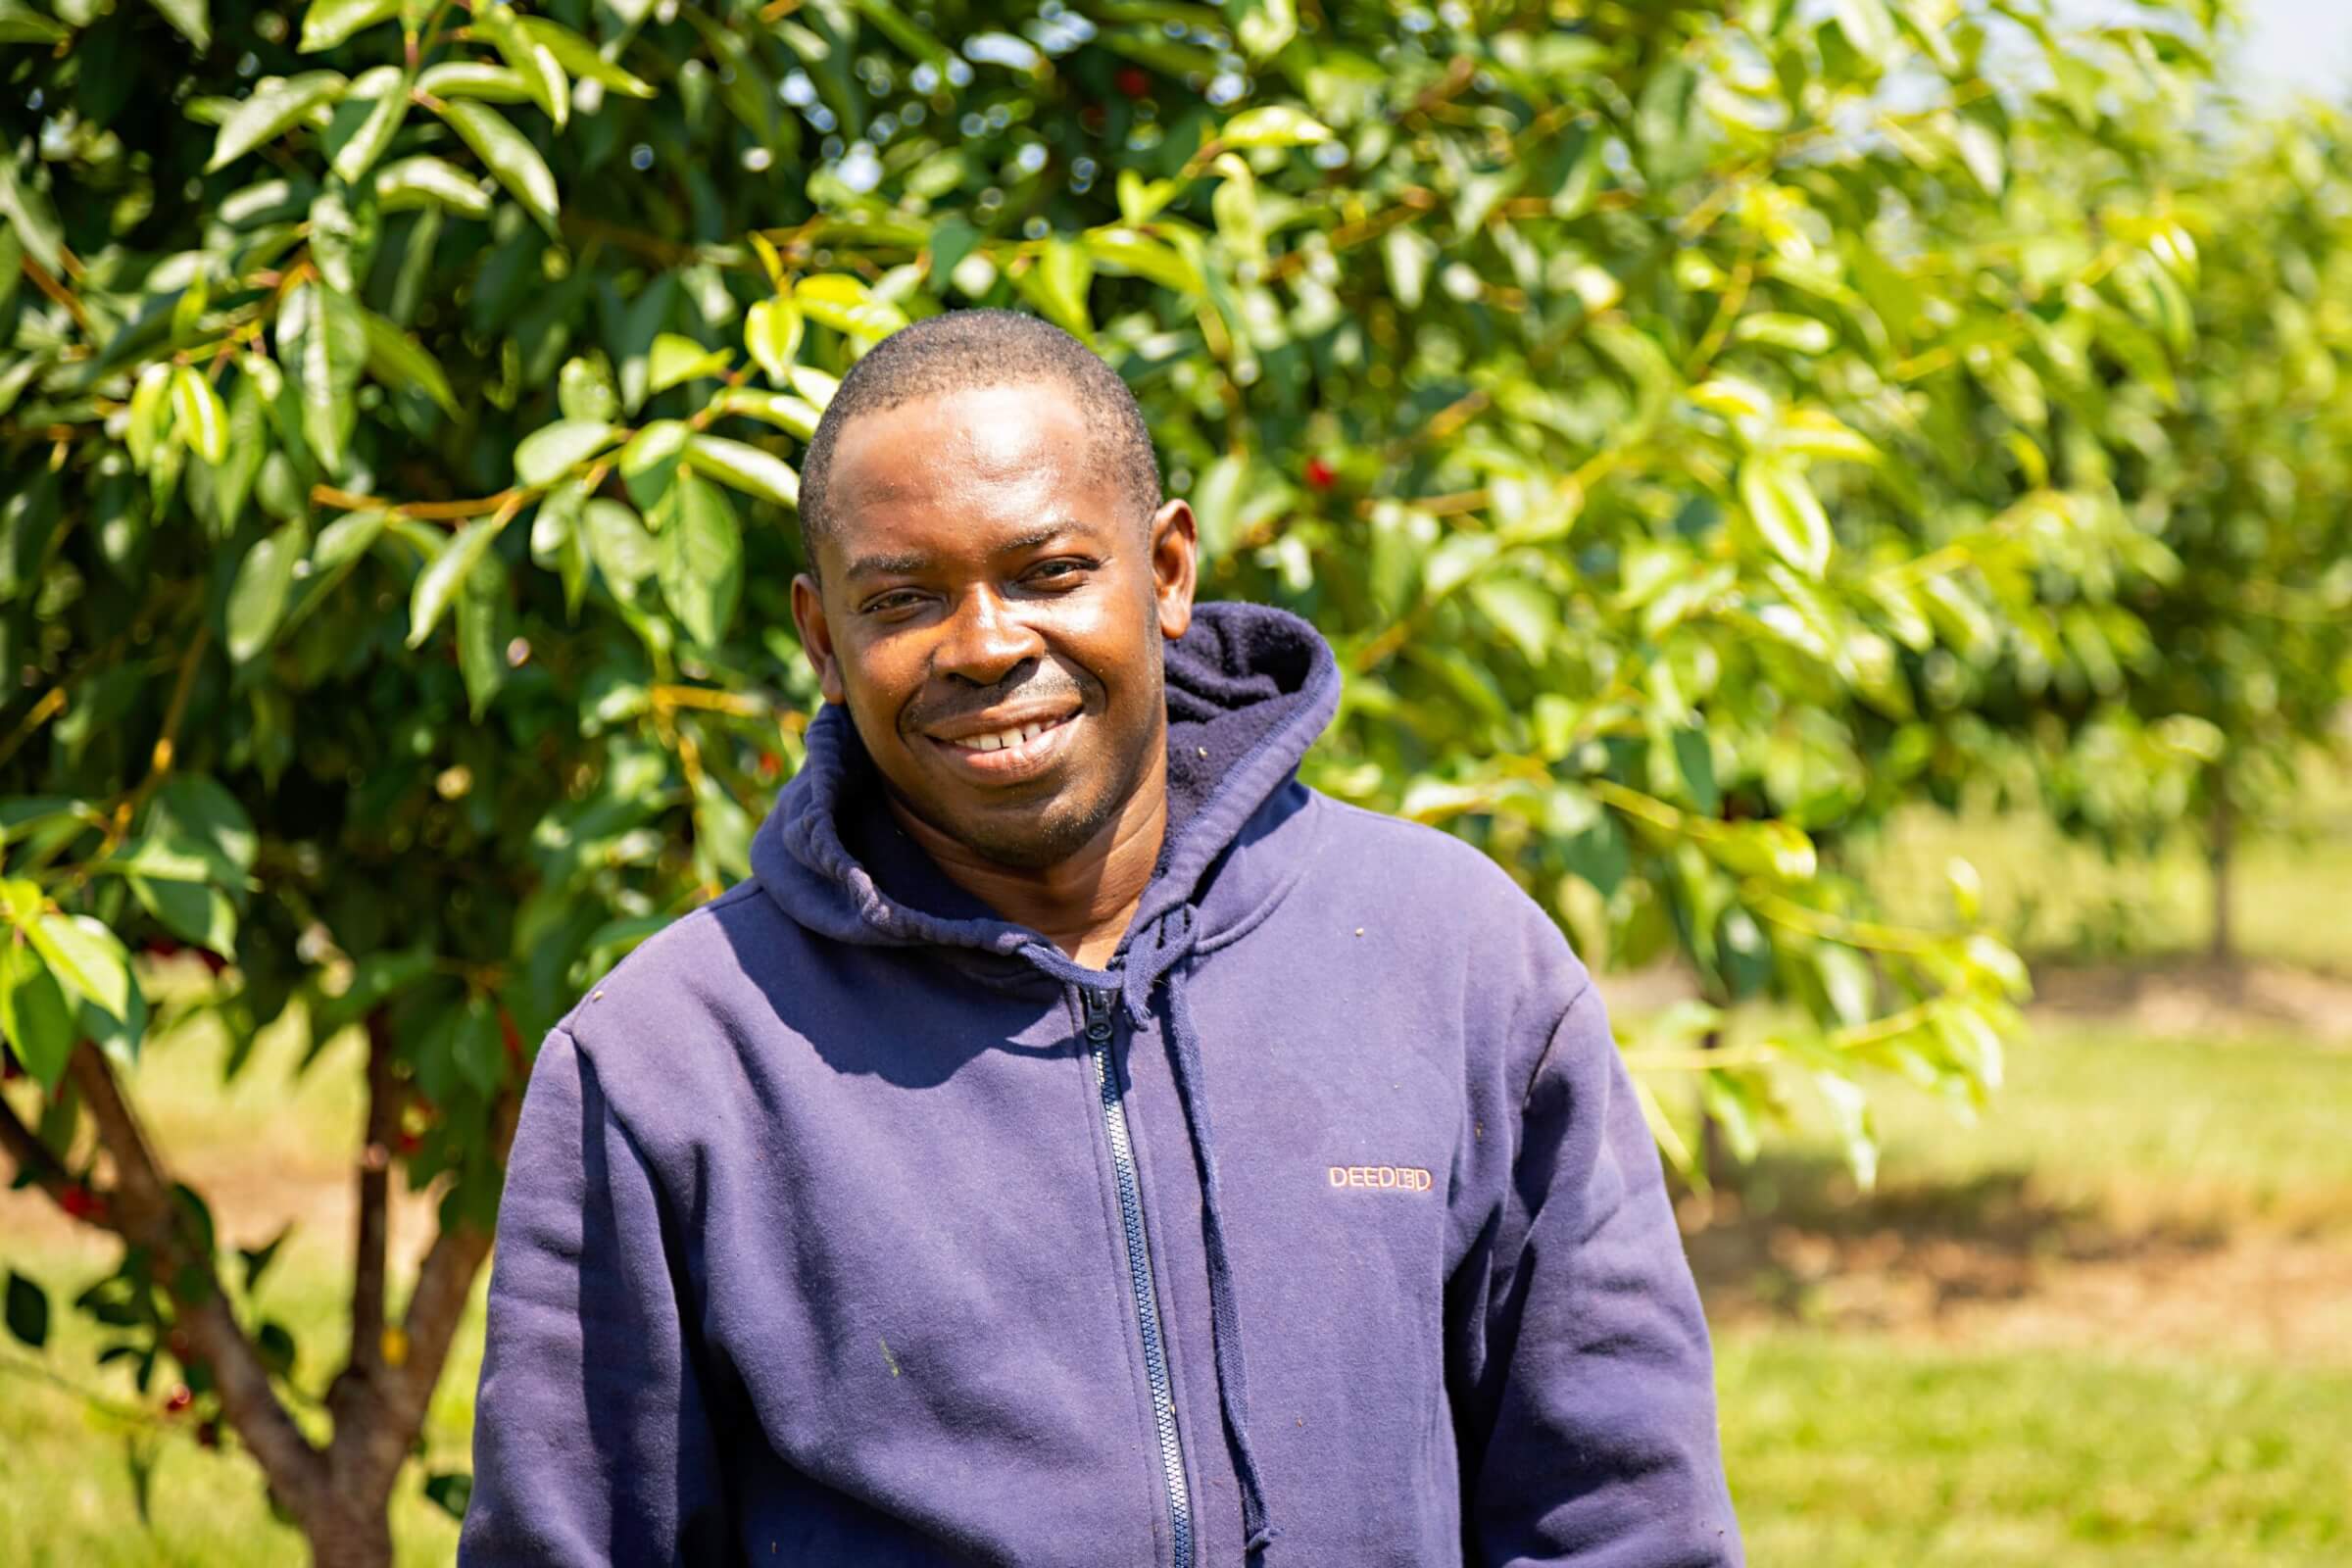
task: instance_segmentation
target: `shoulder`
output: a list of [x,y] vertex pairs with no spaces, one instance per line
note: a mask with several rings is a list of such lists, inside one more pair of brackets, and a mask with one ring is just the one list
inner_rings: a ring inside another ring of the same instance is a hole
[[769,989],[805,956],[805,937],[781,912],[755,878],[738,883],[647,938],[582,994],[557,1026],[570,1037],[610,1090],[624,1096],[637,1080],[652,1079],[674,1086],[699,1078],[744,1021],[756,1015]]
[[1553,917],[1502,864],[1475,845],[1433,826],[1363,808],[1309,791],[1318,824],[1312,872],[1317,894],[1327,901],[1380,908],[1406,918],[1389,922],[1408,943],[1398,956],[1407,963],[1443,966],[1518,990],[1530,986],[1552,997],[1561,1010],[1590,978]]
[[1552,920],[1511,874],[1490,855],[1455,835],[1409,819],[1378,812],[1310,790],[1313,808],[1320,817],[1318,867],[1326,873],[1377,884],[1409,906],[1484,931],[1522,930],[1559,936]]

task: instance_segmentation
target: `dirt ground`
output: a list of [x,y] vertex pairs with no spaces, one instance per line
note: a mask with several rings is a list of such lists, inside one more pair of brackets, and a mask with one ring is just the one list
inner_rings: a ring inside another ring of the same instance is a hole
[[1765,1160],[1746,1186],[1748,1196],[1780,1188],[1766,1212],[1740,1193],[1718,1192],[1710,1203],[1685,1202],[1686,1243],[1711,1315],[1718,1324],[1772,1318],[1967,1346],[2200,1354],[2313,1367],[2352,1367],[2352,1236],[2164,1225],[2123,1230],[2094,1214],[2046,1205],[2010,1175],[1972,1184],[1854,1196],[1842,1175]]

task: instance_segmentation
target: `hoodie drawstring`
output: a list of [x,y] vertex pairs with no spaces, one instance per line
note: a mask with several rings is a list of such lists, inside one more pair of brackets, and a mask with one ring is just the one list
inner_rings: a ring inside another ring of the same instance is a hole
[[[1152,990],[1164,976],[1167,980],[1167,1033],[1174,1077],[1201,1179],[1203,1231],[1210,1299],[1211,1336],[1222,1416],[1231,1443],[1243,1508],[1247,1554],[1257,1553],[1281,1534],[1268,1520],[1261,1480],[1248,1434],[1246,1379],[1231,1268],[1222,1226],[1218,1177],[1204,1094],[1199,1043],[1183,986],[1197,936],[1190,905],[1176,907],[1145,927],[1131,943],[1121,978],[1121,995],[1132,1023],[1139,1028],[1150,1022]],[[1058,980],[1084,988],[1099,978],[1051,947],[1034,943],[1022,952],[1037,967]]]

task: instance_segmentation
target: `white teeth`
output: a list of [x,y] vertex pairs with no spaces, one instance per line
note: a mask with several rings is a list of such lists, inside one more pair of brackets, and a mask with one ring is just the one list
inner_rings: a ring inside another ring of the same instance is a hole
[[991,752],[1022,746],[1034,740],[1061,722],[1057,721],[1037,721],[1002,731],[972,737],[960,743],[970,749],[982,752]]

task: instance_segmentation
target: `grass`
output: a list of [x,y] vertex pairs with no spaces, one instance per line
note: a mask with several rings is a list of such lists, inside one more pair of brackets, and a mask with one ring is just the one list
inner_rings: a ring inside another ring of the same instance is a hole
[[[1812,1320],[1817,1297],[1786,1283],[1788,1315],[1723,1314],[1716,1336],[1726,1458],[1754,1564],[1866,1568],[1887,1564],[2035,1568],[2296,1568],[2352,1561],[2352,1308],[2342,1308],[2341,1357],[2313,1366],[2203,1343],[2082,1348],[1939,1335],[1930,1323],[1871,1330]],[[2216,1044],[2093,1026],[2053,1028],[2013,1053],[2010,1085],[1984,1125],[1969,1129],[1918,1096],[1882,1102],[1885,1151],[1878,1198],[1855,1202],[1826,1140],[1802,1138],[1764,1166],[1746,1194],[1762,1225],[1866,1242],[1896,1228],[1910,1233],[1891,1269],[1963,1246],[1985,1254],[1993,1268],[2065,1269],[2075,1249],[2129,1253],[2142,1237],[2209,1233],[2200,1244],[2151,1243],[2153,1289],[2172,1296],[2206,1289],[2208,1247],[2269,1234],[2352,1250],[2352,1143],[2343,1130],[2352,1101],[2352,1052],[2279,1037]]]
[[1822,1568],[1950,1565],[1957,1568],[2212,1568],[2338,1564],[2352,1556],[2352,1374],[2182,1362],[2159,1363],[2051,1351],[1954,1350],[1793,1328],[1753,1330],[1718,1339],[1725,1449],[1752,1563]]
[[[1886,1564],[2037,1568],[2294,1568],[2352,1559],[2352,1354],[2299,1360],[2194,1338],[2069,1345],[1842,1322],[1804,1288],[1716,1297],[1724,1443],[1752,1560],[1762,1568],[1875,1568]],[[2275,1033],[2206,1040],[2095,1021],[2047,1025],[2010,1054],[2008,1090],[1979,1127],[1897,1088],[1879,1102],[1885,1149],[1879,1197],[1855,1200],[1824,1137],[1801,1130],[1747,1186],[1748,1220],[1761,1236],[1791,1230],[1843,1245],[1908,1226],[1925,1251],[1976,1249],[2009,1271],[2074,1267],[2085,1228],[2127,1254],[2136,1234],[2288,1237],[2296,1247],[2352,1250],[2352,1051]],[[0,1262],[39,1277],[58,1305],[46,1356],[0,1347],[0,1563],[83,1568],[303,1564],[300,1538],[271,1519],[249,1459],[200,1449],[178,1423],[159,1422],[121,1367],[92,1369],[100,1333],[63,1304],[112,1263],[99,1240],[0,1196]],[[300,1041],[270,1039],[236,1086],[220,1087],[219,1040],[194,1032],[151,1049],[132,1087],[173,1163],[212,1198],[223,1236],[249,1246],[299,1220],[257,1302],[297,1334],[297,1385],[316,1393],[339,1359],[352,1157],[362,1109],[353,1043],[332,1047],[291,1093],[284,1086]],[[1966,852],[1984,875],[1989,903],[2039,948],[2095,949],[2107,909],[2125,909],[2159,948],[2201,944],[2207,899],[2201,863],[2185,838],[2149,863],[2118,867],[2057,848],[2034,823],[1904,823],[1881,850],[1880,874],[1899,898],[1939,899],[1943,858]],[[2306,842],[2253,841],[2241,855],[2240,924],[2249,953],[2352,973],[2352,940],[2337,891],[2352,880],[2352,797],[2336,779],[2312,794]],[[480,1339],[481,1285],[428,1420],[428,1466],[466,1470]],[[422,1467],[409,1468],[393,1515],[402,1568],[451,1561],[457,1526],[420,1494]],[[2204,1253],[2156,1248],[2139,1265],[2178,1292],[2203,1289]],[[134,1434],[155,1446],[148,1525],[140,1524],[124,1447]],[[426,1239],[413,1213],[396,1232],[396,1252],[411,1259]],[[131,1413],[95,1410],[56,1376]]]

